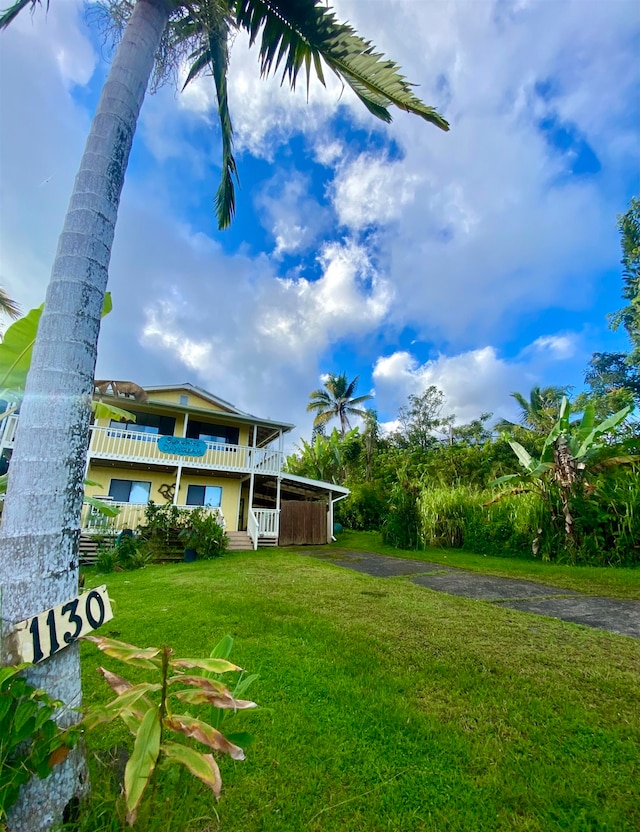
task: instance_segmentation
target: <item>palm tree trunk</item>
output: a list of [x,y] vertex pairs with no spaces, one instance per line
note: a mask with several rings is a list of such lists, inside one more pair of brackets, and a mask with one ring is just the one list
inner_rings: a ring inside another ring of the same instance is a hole
[[[134,132],[159,43],[169,18],[165,0],[138,0],[103,88],[74,187],[59,244],[36,341],[18,427],[0,533],[0,576],[3,636],[16,623],[76,596],[78,589],[78,552],[79,526],[98,335],[118,206]],[[78,749],[45,780],[31,779],[9,819],[10,832],[40,832],[59,822],[70,799],[86,790],[85,763]],[[80,672],[78,646],[73,645],[29,671],[29,680],[68,705],[60,721],[70,725],[81,702]],[[16,661],[3,638],[2,665]]]

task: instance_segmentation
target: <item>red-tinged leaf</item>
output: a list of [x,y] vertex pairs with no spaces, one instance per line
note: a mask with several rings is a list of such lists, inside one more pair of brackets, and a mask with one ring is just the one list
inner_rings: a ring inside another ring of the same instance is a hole
[[211,788],[217,799],[219,798],[222,784],[219,768],[212,754],[204,754],[186,746],[171,742],[166,742],[162,747],[163,752],[168,758],[173,759],[185,766],[193,774]]
[[[147,693],[161,690],[161,685],[152,683],[142,683],[128,689],[118,696],[106,706],[106,711],[112,713],[119,715],[124,711],[131,711],[135,713],[136,709],[134,706],[143,699]],[[150,705],[147,699],[145,704]]]
[[145,714],[136,737],[132,754],[126,764],[124,781],[127,813],[127,821],[131,826],[135,821],[138,807],[156,765],[160,749],[161,729],[159,710],[154,707]]
[[49,758],[49,766],[53,767],[63,761],[67,757],[71,750],[69,746],[65,745],[61,745],[52,752]]
[[169,663],[172,668],[199,668],[214,673],[224,673],[232,671],[241,671],[242,668],[223,659],[219,658],[184,658],[171,660]]
[[221,695],[213,691],[202,689],[176,691],[176,697],[190,704],[209,704],[221,709],[238,710],[248,709],[257,707],[257,703],[247,700],[236,700],[230,694],[226,695]]
[[91,641],[97,645],[99,649],[107,655],[129,664],[136,666],[145,667],[149,669],[155,669],[160,667],[160,661],[153,661],[161,651],[157,648],[140,648],[129,644],[104,637],[94,636],[84,636],[85,640]]
[[104,678],[113,690],[118,694],[120,694],[132,688],[132,684],[122,677],[109,671],[102,667],[98,667],[98,671]]
[[244,760],[244,753],[243,749],[229,742],[226,737],[210,725],[202,721],[187,715],[175,715],[164,719],[164,725],[168,728],[204,744],[215,750],[228,754],[233,760]]
[[219,681],[207,677],[187,675],[179,675],[168,678],[168,683],[171,684],[179,683],[199,687],[222,696],[227,695],[231,696],[230,691]]

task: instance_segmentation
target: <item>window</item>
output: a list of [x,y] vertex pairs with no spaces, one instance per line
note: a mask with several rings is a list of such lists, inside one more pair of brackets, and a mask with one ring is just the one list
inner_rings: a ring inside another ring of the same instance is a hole
[[[136,422],[122,422],[114,420],[110,420],[110,428],[121,430],[134,434],[136,439],[144,439],[149,440],[152,436],[165,435],[174,435],[175,429],[175,418],[156,414],[140,413],[136,413]],[[137,436],[137,434],[142,434],[147,436]]]
[[146,504],[149,502],[151,482],[133,481],[118,479],[111,479],[109,490],[109,495],[114,501],[139,504]]
[[237,445],[239,441],[239,429],[235,427],[221,425],[190,420],[187,427],[187,438],[200,439],[212,443]]
[[220,507],[221,505],[222,488],[217,486],[188,485],[186,504],[189,505],[201,506]]
[[178,401],[179,405],[183,405],[184,406],[188,405],[189,401],[189,399],[188,395],[184,394],[179,394],[179,399]]

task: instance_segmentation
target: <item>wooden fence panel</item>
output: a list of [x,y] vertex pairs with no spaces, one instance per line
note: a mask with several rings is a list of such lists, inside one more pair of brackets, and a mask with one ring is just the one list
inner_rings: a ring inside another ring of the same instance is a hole
[[292,501],[282,501],[281,506],[279,540],[279,545],[284,545],[327,544],[327,504],[322,502]]

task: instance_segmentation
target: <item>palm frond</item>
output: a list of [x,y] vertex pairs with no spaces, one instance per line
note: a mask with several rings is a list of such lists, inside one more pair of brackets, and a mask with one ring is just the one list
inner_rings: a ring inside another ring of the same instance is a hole
[[305,67],[308,82],[312,63],[319,81],[325,84],[320,61],[325,62],[334,73],[351,87],[357,96],[372,114],[386,122],[392,121],[388,108],[391,104],[418,116],[444,130],[450,129],[448,123],[433,108],[426,105],[413,93],[412,86],[400,72],[398,65],[376,52],[372,43],[361,38],[350,25],[338,22],[334,12],[319,0],[238,0],[235,11],[237,22],[249,33],[250,43],[254,45],[261,31],[260,51],[261,71],[264,76],[276,71],[284,63],[282,81],[287,80],[294,90],[301,67]]
[[221,130],[222,152],[222,171],[221,180],[215,196],[215,206],[219,228],[224,229],[230,225],[235,213],[235,193],[234,178],[239,185],[237,166],[233,152],[233,128],[229,111],[227,79],[229,62],[229,35],[231,27],[235,25],[228,12],[227,4],[214,2],[187,5],[188,15],[174,24],[174,37],[176,42],[199,38],[198,48],[189,56],[192,62],[184,84],[183,90],[194,80],[209,69],[214,80]]
[[20,306],[9,297],[5,289],[0,287],[0,312],[7,315],[16,321],[22,314]]
[[[42,0],[18,0],[14,4],[0,14],[0,29],[3,29],[10,25],[13,21],[27,6],[31,6],[33,12],[35,9],[36,5],[42,5]],[[46,0],[46,9],[49,10],[49,0]]]

